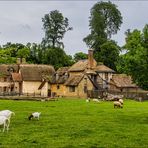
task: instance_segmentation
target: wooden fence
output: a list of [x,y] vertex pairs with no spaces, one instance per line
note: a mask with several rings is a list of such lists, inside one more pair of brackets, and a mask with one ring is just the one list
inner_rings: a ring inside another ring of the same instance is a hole
[[101,90],[88,90],[88,91],[87,93],[89,98],[105,98],[108,92],[109,93],[115,95],[123,95],[125,99],[126,98],[132,99],[140,101],[144,100],[148,100],[148,91],[143,91],[139,92],[141,91],[137,92],[139,91],[135,92],[118,92],[114,90],[109,90],[105,91]]

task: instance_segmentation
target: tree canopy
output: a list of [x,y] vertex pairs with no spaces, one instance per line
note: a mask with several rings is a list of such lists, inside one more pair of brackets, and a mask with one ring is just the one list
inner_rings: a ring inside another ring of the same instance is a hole
[[133,80],[140,86],[145,89],[148,89],[148,79],[147,75],[148,69],[148,25],[145,25],[143,31],[138,30],[136,29],[131,32],[131,31],[126,32],[126,43],[123,48],[127,50],[126,54],[120,56],[120,62],[119,62],[117,67],[118,71],[122,73],[123,72],[128,74],[132,76]]
[[51,11],[49,14],[45,14],[45,15],[42,19],[43,25],[43,29],[45,32],[45,36],[42,41],[42,45],[45,47],[49,47],[52,48],[59,47],[57,48],[62,47],[63,49],[64,45],[63,42],[61,40],[63,39],[64,35],[67,31],[72,29],[69,25],[68,18],[64,17],[58,10],[53,10],[55,11]]
[[122,23],[122,17],[120,11],[118,10],[116,5],[110,2],[102,2],[102,1],[97,3],[92,7],[91,12],[91,14],[89,22],[89,25],[91,32],[84,40],[88,46],[96,50],[98,50],[100,46],[101,45],[109,39],[111,38],[111,35],[116,34],[118,30],[119,30]]

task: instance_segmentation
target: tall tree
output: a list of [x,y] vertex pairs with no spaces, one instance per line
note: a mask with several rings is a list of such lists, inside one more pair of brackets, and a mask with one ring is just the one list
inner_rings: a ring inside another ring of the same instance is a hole
[[64,17],[66,18],[63,17],[62,13],[61,13],[57,10],[53,10],[55,11],[51,11],[49,14],[45,14],[44,18],[42,18],[43,26],[43,28],[45,32],[45,36],[42,41],[43,48],[44,47],[48,47],[52,48],[59,47],[64,47],[63,41],[62,43],[61,40],[63,39],[64,35],[67,31],[72,29],[69,25],[68,18]]
[[93,6],[91,10],[91,14],[89,22],[89,25],[91,32],[88,36],[83,39],[86,44],[90,47],[94,49],[94,55],[96,52],[100,52],[100,46],[106,42],[111,38],[111,35],[116,34],[118,30],[119,30],[122,23],[122,17],[120,11],[118,10],[116,5],[110,2],[98,2]]
[[148,89],[148,79],[147,75],[148,67],[148,25],[145,25],[145,26],[143,30],[144,31],[140,31],[136,29],[132,32],[128,31],[128,34],[126,31],[126,43],[124,47],[127,51],[126,54],[122,55],[120,61],[120,62],[117,67],[119,72],[123,72],[128,74],[132,76],[133,80],[140,86],[145,89]]

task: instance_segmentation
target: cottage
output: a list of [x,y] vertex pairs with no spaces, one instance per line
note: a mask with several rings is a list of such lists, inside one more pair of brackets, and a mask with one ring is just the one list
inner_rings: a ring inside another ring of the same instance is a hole
[[88,95],[88,91],[102,90],[108,88],[108,83],[107,83],[111,78],[111,77],[114,72],[114,71],[101,63],[102,64],[97,64],[97,63],[93,57],[93,50],[89,50],[88,53],[88,59],[78,61],[70,67],[63,67],[57,70],[57,71],[51,85],[51,90],[53,93],[54,94],[58,96],[82,97],[86,98]]
[[28,64],[23,64],[7,65],[3,64],[1,65],[0,66],[0,92],[3,96],[4,94],[9,95],[15,94],[24,95],[39,95],[45,97],[46,97],[49,95],[50,91],[51,87],[50,89],[49,81],[50,81],[52,76],[55,72],[54,68],[52,66],[46,65]]

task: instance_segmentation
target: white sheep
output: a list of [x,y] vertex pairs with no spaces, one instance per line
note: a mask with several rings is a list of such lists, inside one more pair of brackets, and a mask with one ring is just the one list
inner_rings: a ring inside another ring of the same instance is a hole
[[0,125],[3,125],[3,132],[4,132],[6,128],[8,133],[8,131],[10,122],[10,121],[7,117],[3,116],[0,116]]
[[28,118],[30,120],[33,118],[37,118],[39,121],[39,119],[41,112],[35,112],[31,114]]
[[115,107],[119,108],[123,108],[122,104],[118,101],[114,101],[113,103],[114,105],[114,109]]
[[4,110],[0,111],[0,116],[4,116],[10,120],[11,116],[14,115],[15,115],[15,113],[9,110]]
[[97,99],[92,99],[92,101],[97,102],[101,102]]
[[119,101],[123,106],[123,99],[119,99]]

